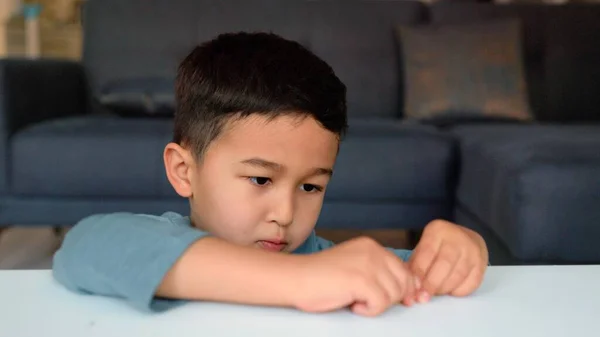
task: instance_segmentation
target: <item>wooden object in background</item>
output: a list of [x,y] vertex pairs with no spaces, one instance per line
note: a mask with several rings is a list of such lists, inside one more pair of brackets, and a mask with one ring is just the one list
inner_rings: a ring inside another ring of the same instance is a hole
[[42,7],[41,17],[49,21],[66,24],[67,23],[74,23],[79,21],[80,17],[79,13],[80,7],[84,0],[23,0],[23,4],[40,4]]
[[6,56],[7,50],[7,28],[6,30],[7,23],[15,14],[18,10],[20,6],[20,0],[0,0],[0,57]]
[[[39,22],[41,44],[40,49],[41,57],[46,58],[57,58],[75,60],[81,60],[82,40],[82,32],[81,25],[77,23],[60,23],[41,18]],[[25,22],[22,16],[11,18],[7,25],[7,55],[10,57],[21,57],[25,55]]]
[[25,4],[23,7],[23,14],[25,22],[25,26],[24,30],[25,36],[25,56],[29,58],[34,59],[39,58],[41,55],[40,26],[39,23],[41,7],[39,4]]
[[402,230],[320,230],[316,230],[316,234],[335,243],[339,243],[360,236],[367,236],[373,238],[383,246],[400,249],[411,249],[408,231]]
[[[40,56],[44,58],[57,58],[75,60],[81,60],[82,36],[81,17],[80,13],[82,4],[86,0],[22,0],[23,4],[41,3],[42,9],[39,20],[40,44]],[[4,19],[0,24],[0,57],[25,57],[25,39],[26,35],[25,22],[23,15],[15,12],[14,8],[4,5],[5,8],[0,8],[0,19]],[[1,3],[9,0],[0,0]]]

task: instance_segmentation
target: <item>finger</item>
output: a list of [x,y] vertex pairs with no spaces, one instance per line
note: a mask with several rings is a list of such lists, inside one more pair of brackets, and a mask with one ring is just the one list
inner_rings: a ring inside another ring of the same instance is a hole
[[482,268],[476,267],[471,269],[471,270],[463,282],[451,292],[451,295],[461,297],[469,295],[478,288],[483,280],[483,275],[484,273]]
[[409,262],[409,267],[412,272],[421,280],[423,280],[427,274],[432,264],[438,253],[439,248],[440,245],[436,243],[432,243],[429,241],[421,240],[411,255]]
[[389,260],[388,265],[391,272],[399,289],[399,293],[395,303],[402,303],[408,306],[412,305],[413,300],[415,295],[414,277],[406,265],[399,259],[394,255],[392,255]]
[[374,315],[369,313],[369,310],[365,302],[356,302],[350,306],[352,307],[350,308],[352,312],[358,315],[365,316],[369,317]]
[[413,280],[413,286],[414,286],[412,295],[411,296],[411,302],[422,302],[418,300],[418,296],[422,288],[422,286],[420,278],[414,274],[412,274]]
[[403,298],[402,303],[407,306],[411,306],[414,304],[416,296],[415,276],[411,273],[408,271],[406,274],[406,290]]
[[386,293],[378,281],[364,279],[357,284],[355,297],[356,299],[355,303],[351,306],[351,310],[355,313],[364,316],[375,316],[383,312],[389,306]]
[[435,295],[440,287],[448,277],[460,257],[460,252],[451,246],[447,245],[442,245],[437,256],[434,261],[433,264],[423,279],[423,290],[430,296]]
[[383,289],[385,293],[386,297],[386,305],[388,306],[399,303],[401,301],[403,293],[400,283],[395,275],[389,269],[385,269],[377,275],[377,280],[380,285]]
[[471,263],[465,256],[462,256],[457,262],[454,267],[447,279],[443,283],[438,290],[437,295],[444,295],[449,294],[453,291],[464,282],[470,273],[472,269],[476,267],[475,263]]

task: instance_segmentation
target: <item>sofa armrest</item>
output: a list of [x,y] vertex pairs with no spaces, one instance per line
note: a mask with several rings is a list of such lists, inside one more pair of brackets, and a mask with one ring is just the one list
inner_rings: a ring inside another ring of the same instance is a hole
[[88,90],[83,67],[78,63],[69,61],[53,60],[1,59],[0,64],[0,195],[5,194],[7,190],[8,140],[12,134],[24,127],[50,119],[87,113],[89,109]]
[[86,113],[88,109],[87,86],[83,68],[79,63],[68,61],[50,60],[0,59],[0,132],[11,134],[19,129],[48,119]]
[[596,263],[600,261],[600,249],[596,241],[600,234],[600,155],[600,125],[559,125],[543,124],[530,126],[508,125],[484,125],[462,126],[452,130],[459,140],[461,157],[459,182],[457,190],[457,212],[462,217],[457,221],[468,223],[471,228],[485,228],[481,233],[490,238],[500,255],[490,250],[490,257],[501,255],[502,260],[509,257],[520,263],[533,264]]

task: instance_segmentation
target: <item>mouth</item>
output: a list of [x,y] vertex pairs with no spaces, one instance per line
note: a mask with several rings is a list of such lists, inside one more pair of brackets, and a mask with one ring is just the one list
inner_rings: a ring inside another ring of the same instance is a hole
[[257,242],[259,246],[260,247],[268,251],[280,252],[284,250],[287,246],[287,242],[283,241],[263,240],[261,240]]

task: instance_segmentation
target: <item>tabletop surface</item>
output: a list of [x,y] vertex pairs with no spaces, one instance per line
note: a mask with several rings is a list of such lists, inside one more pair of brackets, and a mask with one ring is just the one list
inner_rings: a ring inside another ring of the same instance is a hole
[[50,271],[0,271],[0,337],[58,336],[62,337],[97,336],[273,336],[406,336],[434,337],[445,336],[501,337],[524,336],[600,336],[600,265],[590,266],[545,266],[489,267],[483,284],[475,294],[465,298],[439,297],[426,304],[409,308],[398,306],[375,318],[360,317],[347,310],[324,314],[310,314],[288,309],[194,302],[163,313],[146,313],[135,310],[122,300],[98,296],[81,295],[70,292],[54,281]]

